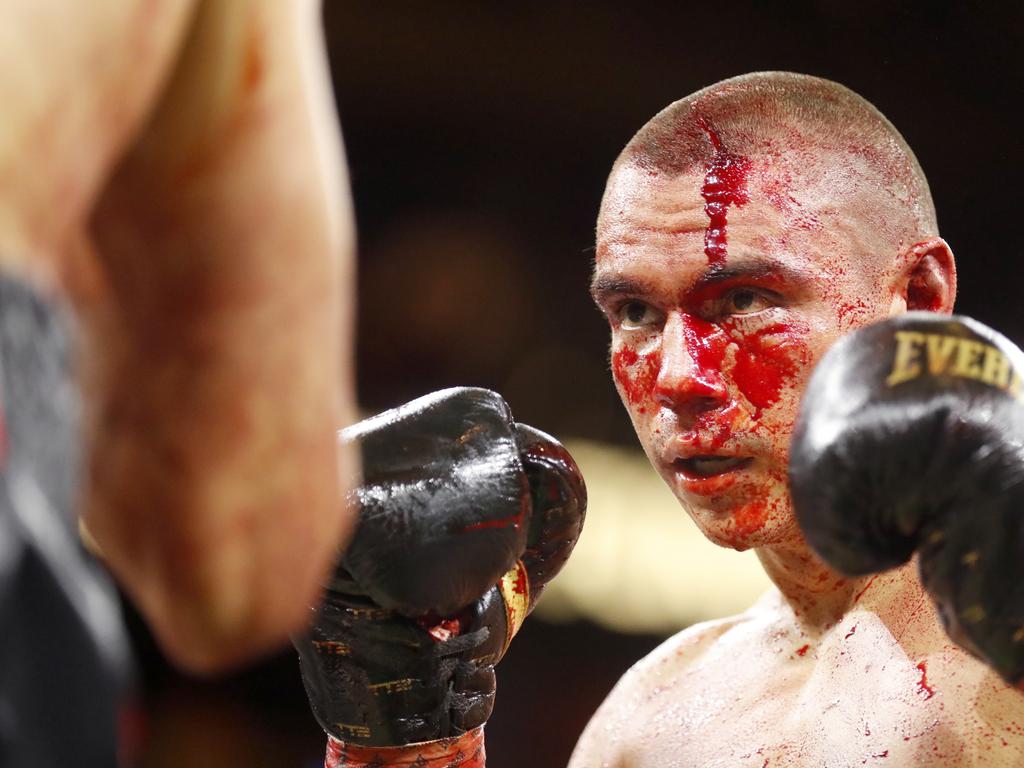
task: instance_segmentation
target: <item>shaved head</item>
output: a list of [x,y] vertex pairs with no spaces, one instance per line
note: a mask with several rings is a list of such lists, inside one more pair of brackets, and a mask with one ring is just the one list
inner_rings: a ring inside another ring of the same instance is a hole
[[909,309],[950,313],[955,295],[955,266],[949,246],[938,236],[933,204],[923,172],[903,138],[877,109],[842,85],[802,75],[769,71],[726,80],[672,104],[649,121],[623,149],[608,180],[598,222],[592,295],[609,322],[611,375],[649,459],[707,537],[720,544],[738,549],[801,542],[788,491],[789,442],[804,387],[817,360],[844,333]]
[[624,148],[613,168],[597,228],[606,215],[614,179],[623,169],[658,177],[705,172],[724,151],[743,158],[768,179],[763,191],[780,209],[827,199],[874,228],[875,241],[887,255],[895,256],[902,247],[937,234],[936,216],[927,181],[911,149],[893,125],[870,103],[842,85],[823,79],[786,72],[753,73],[723,81],[671,104],[648,122]]

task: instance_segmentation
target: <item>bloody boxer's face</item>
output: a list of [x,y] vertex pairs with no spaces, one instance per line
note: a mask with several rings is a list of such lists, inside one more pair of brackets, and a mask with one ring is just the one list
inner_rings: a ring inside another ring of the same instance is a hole
[[615,383],[649,459],[705,534],[716,543],[740,549],[783,541],[798,534],[787,489],[788,446],[801,394],[814,363],[835,339],[850,328],[891,314],[897,301],[877,267],[878,228],[869,226],[860,207],[838,202],[825,183],[806,181],[771,162],[733,156],[717,157],[710,169],[676,176],[625,163],[610,178],[598,227],[593,295],[611,327],[611,366]]

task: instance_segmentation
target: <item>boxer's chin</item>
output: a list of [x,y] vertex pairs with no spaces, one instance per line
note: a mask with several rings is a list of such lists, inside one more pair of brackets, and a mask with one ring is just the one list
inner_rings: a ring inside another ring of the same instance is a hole
[[783,543],[799,533],[790,501],[784,490],[768,495],[748,495],[738,488],[736,494],[727,494],[713,499],[701,498],[679,498],[684,507],[705,537],[716,545],[741,551]]

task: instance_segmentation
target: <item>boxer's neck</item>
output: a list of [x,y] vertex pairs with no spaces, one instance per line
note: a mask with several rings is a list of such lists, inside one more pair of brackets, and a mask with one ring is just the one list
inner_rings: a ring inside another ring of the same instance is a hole
[[811,633],[821,633],[836,625],[850,611],[859,606],[878,612],[881,607],[892,602],[894,592],[903,590],[909,578],[913,582],[913,569],[910,565],[881,574],[856,578],[846,578],[832,570],[819,559],[802,539],[756,549],[756,553],[766,573],[792,611],[795,620],[802,630]]

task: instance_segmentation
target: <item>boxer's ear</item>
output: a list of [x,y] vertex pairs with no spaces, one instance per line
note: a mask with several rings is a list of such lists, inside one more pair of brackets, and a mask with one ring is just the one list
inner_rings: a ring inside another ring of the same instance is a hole
[[921,310],[948,314],[952,312],[956,291],[956,270],[952,251],[946,242],[939,236],[912,244],[900,256],[898,261],[902,266],[894,288],[898,298],[903,300],[907,310]]

